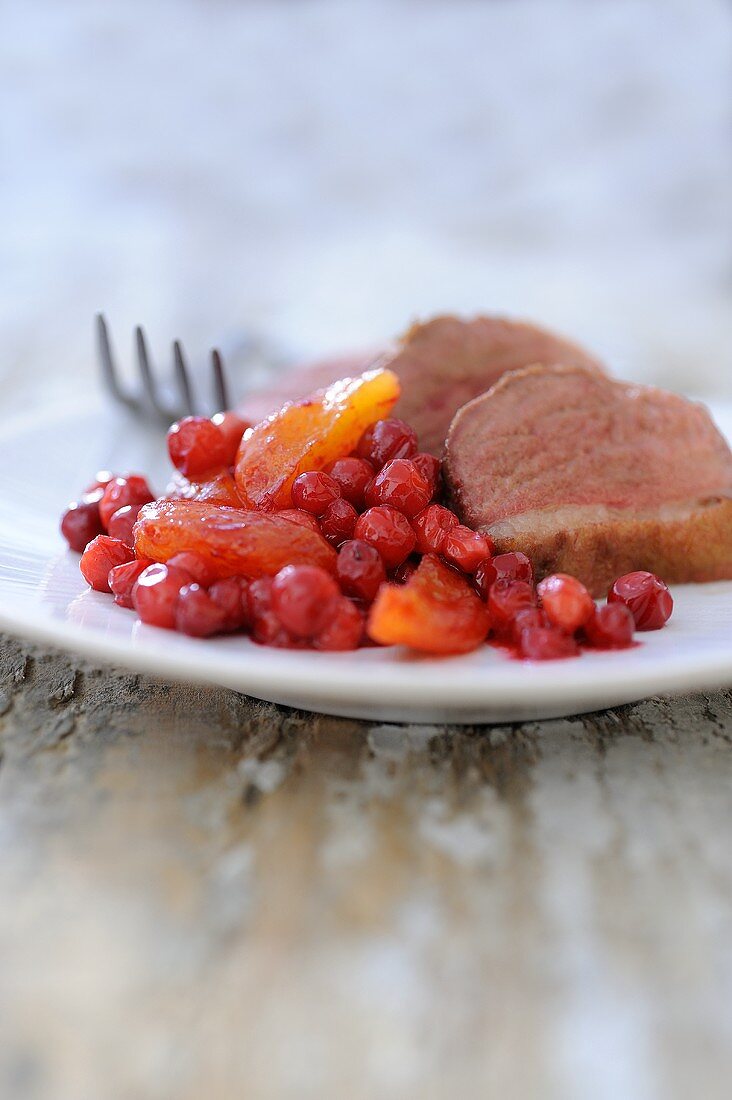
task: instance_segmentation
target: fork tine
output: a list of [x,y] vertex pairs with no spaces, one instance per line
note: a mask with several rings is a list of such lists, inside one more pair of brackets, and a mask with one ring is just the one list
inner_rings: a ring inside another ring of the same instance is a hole
[[135,332],[138,366],[145,392],[153,409],[164,422],[174,419],[171,415],[171,411],[165,408],[160,400],[157,387],[150,364],[150,360],[145,335],[142,326],[137,326]]
[[211,361],[213,377],[214,390],[214,394],[217,406],[217,411],[226,411],[231,407],[229,394],[222,356],[218,349],[213,349],[211,353]]
[[173,344],[174,365],[177,384],[184,412],[188,415],[193,415],[194,411],[194,404],[191,383],[184,356],[182,346],[179,340],[175,340]]
[[138,402],[132,397],[123,391],[120,385],[114,360],[108,328],[105,317],[102,313],[97,313],[96,318],[97,344],[103,380],[115,399],[134,409],[138,408]]

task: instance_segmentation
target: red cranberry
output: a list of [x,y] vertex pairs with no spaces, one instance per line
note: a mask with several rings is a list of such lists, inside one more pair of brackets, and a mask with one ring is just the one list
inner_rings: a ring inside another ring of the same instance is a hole
[[523,631],[530,628],[550,628],[551,626],[549,619],[543,610],[537,607],[530,607],[519,611],[515,616],[511,627],[511,631],[514,641],[518,643]]
[[181,551],[170,558],[167,563],[169,567],[174,567],[187,573],[189,582],[193,581],[204,587],[208,587],[216,578],[216,574],[207,560],[201,555],[194,551]]
[[488,607],[494,629],[501,634],[510,631],[512,622],[520,611],[536,606],[536,599],[533,589],[527,582],[507,580],[497,580],[491,587],[488,596]]
[[545,578],[537,586],[537,592],[541,600],[541,604],[552,624],[569,634],[573,634],[588,621],[594,612],[595,606],[591,596],[584,585],[576,578],[569,575],[558,573]]
[[588,644],[596,648],[608,649],[627,648],[632,642],[635,625],[632,613],[628,607],[621,603],[614,602],[596,609],[593,615],[584,626],[584,636]]
[[71,503],[61,519],[60,529],[63,536],[71,549],[81,553],[95,537],[103,533],[103,528],[100,516],[98,500],[83,500]]
[[355,527],[354,537],[365,541],[376,548],[382,558],[387,569],[394,569],[404,561],[415,548],[416,541],[414,533],[409,522],[402,513],[389,506],[377,506],[366,511],[359,517]]
[[519,645],[521,656],[530,660],[543,660],[560,659],[578,656],[580,652],[579,647],[573,637],[557,629],[541,627],[531,627],[522,632]]
[[209,587],[208,591],[212,601],[223,611],[225,618],[225,628],[232,631],[242,629],[247,625],[248,617],[248,582],[245,578],[237,576],[216,581]]
[[199,416],[189,416],[173,424],[169,430],[167,437],[168,450],[172,464],[186,477],[195,477],[229,465],[230,446],[223,431],[208,418]]
[[328,651],[344,651],[358,648],[364,629],[364,617],[361,611],[348,599],[344,596],[339,599],[336,604],[331,606],[330,618],[327,624],[316,636],[314,640],[314,645],[316,649]]
[[491,585],[499,579],[521,580],[533,585],[533,570],[529,558],[521,552],[511,552],[497,555],[492,559],[481,564],[476,571],[475,578],[476,587],[482,597],[486,599]]
[[358,518],[358,514],[353,506],[345,500],[337,499],[330,504],[320,519],[320,529],[324,537],[333,545],[337,547],[347,540],[352,538]]
[[430,487],[430,500],[436,495],[440,486],[441,478],[441,463],[439,459],[432,455],[424,452],[419,452],[411,457],[411,461],[417,468],[428,483]]
[[175,608],[175,626],[178,631],[194,637],[208,637],[221,632],[226,625],[226,614],[218,604],[213,601],[205,588],[194,582],[181,588]]
[[330,504],[340,498],[341,492],[338,483],[327,473],[320,471],[308,471],[299,475],[293,483],[291,494],[293,507],[302,509],[316,516],[322,516]]
[[320,534],[320,527],[315,516],[311,513],[298,508],[278,510],[275,514],[289,521],[311,529]]
[[463,525],[458,524],[447,531],[442,544],[442,554],[447,561],[461,569],[465,573],[472,574],[477,570],[478,566],[489,558],[492,547],[490,540],[485,536]]
[[120,606],[127,608],[133,608],[132,591],[136,582],[141,574],[148,565],[153,564],[147,559],[136,559],[129,562],[115,566],[110,571],[108,577],[108,585],[114,596],[114,602]]
[[105,535],[98,535],[88,544],[83,553],[80,562],[80,569],[87,583],[96,591],[105,592],[110,591],[108,580],[110,571],[116,566],[129,562],[135,558],[131,549],[121,541]]
[[273,580],[272,589],[272,610],[286,630],[297,637],[309,638],[320,632],[328,623],[334,603],[340,596],[336,581],[320,566],[300,565],[289,565],[280,570]]
[[431,504],[416,516],[412,522],[416,537],[416,548],[421,553],[441,553],[446,533],[453,528],[457,527],[459,522],[457,517],[452,511],[437,504]]
[[409,459],[394,459],[386,463],[366,488],[365,499],[367,506],[390,505],[409,517],[415,516],[426,507],[431,498],[431,490],[428,482]]
[[376,469],[380,469],[386,462],[399,458],[408,458],[417,453],[418,443],[416,434],[409,424],[398,418],[379,420],[364,432],[357,447],[358,456],[370,462]]
[[236,458],[243,433],[252,426],[250,422],[241,418],[234,411],[217,412],[211,419],[212,423],[220,430],[226,442],[226,450],[225,465],[229,466],[235,463]]
[[100,489],[103,491],[109,483],[115,476],[110,470],[101,470],[97,472],[95,480],[88,485],[84,492],[86,494],[92,493]]
[[124,506],[113,513],[109,521],[108,528],[109,535],[119,539],[130,546],[134,545],[133,529],[139,512],[143,505],[138,504]]
[[122,507],[137,504],[142,505],[153,500],[153,494],[145,477],[135,474],[113,478],[107,485],[99,505],[100,515],[103,526],[107,529],[113,514]]
[[363,459],[353,456],[349,456],[338,460],[330,465],[327,471],[339,487],[342,497],[357,508],[361,508],[364,503],[364,495],[366,487],[374,475],[374,468],[370,463]]
[[641,631],[658,629],[664,626],[673,611],[673,599],[666,583],[651,572],[635,571],[622,576],[615,581],[608,594],[608,602],[625,604],[632,613],[636,628]]
[[248,588],[246,597],[247,617],[251,625],[252,638],[261,645],[285,645],[288,636],[282,625],[272,609],[272,577],[262,577],[252,581]]
[[343,543],[339,550],[337,562],[337,575],[342,591],[347,595],[369,602],[373,601],[380,586],[386,579],[383,561],[377,550],[365,541],[355,539]]
[[143,623],[169,629],[174,629],[176,607],[181,589],[192,581],[187,571],[168,564],[154,563],[143,571],[133,589],[132,596],[133,605]]

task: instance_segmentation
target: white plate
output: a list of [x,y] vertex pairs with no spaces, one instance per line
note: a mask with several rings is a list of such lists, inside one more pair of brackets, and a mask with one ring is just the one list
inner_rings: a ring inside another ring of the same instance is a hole
[[[732,582],[675,587],[675,614],[665,630],[641,635],[642,645],[622,652],[588,653],[575,660],[530,664],[515,661],[488,646],[463,657],[433,659],[420,657],[399,649],[365,649],[355,653],[333,654],[267,649],[238,637],[201,641],[138,624],[132,612],[117,608],[109,598],[87,590],[78,570],[78,556],[64,549],[57,521],[65,503],[103,467],[151,471],[156,486],[163,488],[167,476],[162,435],[142,430],[100,405],[89,404],[35,414],[0,430],[0,628],[142,672],[178,679],[219,684],[263,699],[325,713],[380,720],[475,722],[515,721],[569,715],[628,702],[654,694],[722,686],[732,683]],[[732,409],[717,409],[717,421],[732,435]]]

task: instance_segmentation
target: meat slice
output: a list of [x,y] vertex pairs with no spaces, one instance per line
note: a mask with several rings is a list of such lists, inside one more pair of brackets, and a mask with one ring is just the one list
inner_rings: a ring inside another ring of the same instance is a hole
[[445,474],[455,509],[465,523],[490,534],[500,552],[522,549],[532,560],[538,578],[558,570],[578,576],[596,596],[603,595],[616,576],[639,568],[657,573],[668,582],[732,579],[732,453],[704,406],[655,388],[624,383],[573,366],[529,367],[505,376],[487,393],[468,403],[454,418],[446,441]]
[[287,400],[297,400],[349,373],[359,373],[371,365],[390,368],[398,375],[402,384],[402,395],[393,413],[411,424],[418,433],[421,449],[440,456],[451,420],[461,406],[487,390],[507,371],[536,363],[545,364],[566,363],[600,371],[600,363],[583,349],[556,335],[528,323],[484,316],[467,319],[445,315],[414,325],[390,348],[377,357],[364,355],[331,360],[286,373],[270,389],[246,396],[238,409],[248,419],[259,419]]

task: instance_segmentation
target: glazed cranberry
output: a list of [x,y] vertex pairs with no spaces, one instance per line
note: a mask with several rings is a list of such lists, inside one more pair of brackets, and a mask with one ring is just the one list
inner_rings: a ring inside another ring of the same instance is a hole
[[480,564],[486,561],[490,556],[492,544],[487,537],[463,525],[458,524],[447,531],[442,544],[442,556],[451,564],[456,566],[466,573],[471,574],[475,573]]
[[615,602],[598,608],[584,626],[584,636],[588,644],[596,648],[608,649],[627,648],[632,642],[635,625],[632,613],[628,607],[621,603]]
[[331,576],[319,566],[301,565],[289,565],[280,570],[273,580],[271,592],[273,611],[286,630],[297,637],[309,638],[319,633],[328,624],[333,606],[340,596],[337,584]]
[[189,582],[195,582],[204,587],[208,587],[216,578],[216,574],[206,559],[195,551],[182,551],[169,558],[167,565],[183,571],[188,575]]
[[558,573],[545,578],[537,586],[537,592],[541,600],[541,604],[552,624],[568,634],[573,634],[589,620],[595,609],[594,601],[584,585],[576,578],[569,575]]
[[578,656],[580,652],[579,647],[573,637],[557,629],[542,627],[530,627],[522,632],[519,644],[519,650],[522,657],[531,660],[544,660],[561,659]]
[[519,642],[523,631],[530,628],[551,628],[550,622],[544,611],[537,607],[530,607],[519,611],[514,618],[511,627],[511,633],[515,642]]
[[441,463],[439,459],[432,455],[424,452],[419,452],[411,457],[411,461],[417,468],[428,483],[430,487],[431,500],[436,495],[441,483]]
[[71,549],[81,553],[95,537],[103,533],[103,528],[100,516],[98,501],[83,499],[79,501],[71,503],[61,519],[60,529],[63,536]]
[[383,561],[377,550],[365,541],[355,539],[343,543],[339,550],[337,562],[337,577],[344,594],[368,602],[373,601],[381,584],[385,581],[386,577]]
[[521,552],[509,552],[509,553],[497,555],[481,564],[476,571],[475,578],[476,587],[482,597],[486,599],[491,585],[499,579],[521,580],[533,585],[533,570],[529,558]]
[[289,521],[311,529],[320,534],[320,527],[315,516],[311,513],[298,508],[278,510],[275,514]]
[[196,416],[189,416],[173,424],[168,432],[167,441],[169,455],[172,463],[183,475],[189,478],[198,476],[212,470],[224,467],[229,464],[230,446],[222,429],[206,417]]
[[137,504],[124,506],[112,514],[108,526],[108,535],[119,539],[130,546],[134,545],[133,529],[139,512],[143,505]]
[[174,629],[176,607],[181,589],[191,582],[190,575],[185,571],[174,566],[158,563],[154,563],[146,568],[140,575],[132,591],[132,599],[133,605],[143,623],[169,629]]
[[416,548],[421,553],[441,553],[445,536],[448,531],[458,526],[458,518],[452,511],[437,504],[431,504],[416,516],[412,522],[416,537]]
[[226,624],[226,615],[223,609],[212,600],[207,590],[195,582],[181,587],[175,609],[175,626],[178,631],[194,637],[208,637],[221,632]]
[[95,480],[88,485],[84,492],[87,494],[92,493],[100,489],[103,491],[110,482],[115,476],[110,470],[101,470],[97,472]]
[[407,459],[394,459],[386,463],[366,488],[365,501],[367,506],[390,505],[409,517],[415,516],[427,506],[431,498],[430,485],[413,463]]
[[80,569],[85,579],[92,589],[102,592],[110,592],[108,580],[110,571],[116,566],[124,564],[134,559],[134,555],[131,549],[121,541],[105,535],[97,535],[87,546],[82,555],[80,563]]
[[357,456],[368,461],[378,470],[388,461],[400,458],[408,458],[417,453],[418,445],[416,433],[405,421],[395,418],[379,420],[364,432],[357,447]]
[[404,561],[415,548],[416,541],[414,533],[409,522],[402,513],[389,506],[378,506],[369,509],[359,517],[355,527],[354,537],[365,541],[376,548],[388,570],[394,569]]
[[364,495],[366,487],[374,475],[374,467],[365,460],[354,456],[350,456],[338,460],[330,465],[327,471],[340,488],[342,497],[357,508],[361,508],[364,503]]
[[673,609],[673,599],[666,583],[651,572],[635,571],[622,576],[615,581],[608,594],[608,603],[621,603],[628,607],[633,616],[636,628],[641,631],[660,629],[669,618]]
[[314,645],[316,649],[328,651],[344,651],[358,648],[364,629],[364,617],[361,611],[348,599],[344,595],[331,608],[330,618],[327,624],[316,636],[314,640]]
[[251,422],[243,419],[233,411],[217,412],[211,419],[212,423],[219,429],[226,442],[226,450],[225,465],[234,465],[243,433],[252,426]]
[[406,584],[416,571],[418,563],[410,556],[390,574],[390,580],[396,584]]
[[108,577],[108,585],[114,596],[114,602],[123,608],[133,608],[132,591],[136,582],[141,574],[148,565],[153,564],[147,559],[136,559],[129,562],[115,566],[110,571]]
[[328,474],[321,471],[309,471],[299,475],[293,483],[291,494],[293,506],[306,511],[316,516],[322,516],[330,504],[339,499],[341,495],[339,484]]
[[525,582],[506,579],[496,581],[490,589],[487,601],[493,627],[499,633],[510,632],[512,623],[520,611],[536,606],[536,599],[532,586]]
[[111,480],[106,487],[99,505],[100,515],[103,526],[107,528],[113,514],[122,507],[137,504],[141,505],[150,502],[154,498],[145,476],[134,475],[116,477]]
[[345,500],[337,499],[329,505],[320,520],[320,530],[324,537],[333,545],[337,547],[347,540],[352,538],[358,517],[356,509]]
[[208,592],[211,599],[224,613],[225,623],[225,629],[233,631],[241,629],[246,626],[248,619],[248,582],[245,578],[237,576],[216,581],[209,587]]
[[250,583],[247,595],[248,620],[251,624],[251,635],[253,640],[259,644],[281,648],[304,648],[307,644],[304,640],[294,638],[284,627],[272,608],[272,577],[256,579]]

